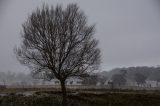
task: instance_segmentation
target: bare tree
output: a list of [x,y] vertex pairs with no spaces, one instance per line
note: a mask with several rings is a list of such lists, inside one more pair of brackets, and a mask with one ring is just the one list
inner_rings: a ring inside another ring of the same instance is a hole
[[20,48],[16,48],[16,52],[18,60],[23,64],[31,68],[33,73],[36,74],[40,73],[44,73],[46,78],[49,79],[57,78],[60,82],[63,96],[62,104],[66,106],[67,102],[67,95],[65,83],[66,79],[75,76],[82,77],[86,74],[92,71],[97,70],[100,63],[100,50],[97,46],[99,42],[93,37],[95,28],[94,25],[88,25],[86,17],[84,13],[79,8],[76,4],[69,4],[64,10],[61,5],[57,5],[56,8],[50,8],[45,4],[42,9],[38,9],[31,14],[28,19],[23,25],[22,38],[23,41]]

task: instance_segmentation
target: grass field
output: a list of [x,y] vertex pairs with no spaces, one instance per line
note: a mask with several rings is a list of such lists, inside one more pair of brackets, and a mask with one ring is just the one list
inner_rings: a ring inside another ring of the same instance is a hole
[[[160,106],[160,91],[147,91],[143,90],[139,91],[127,90],[109,90],[101,89],[97,90],[93,89],[89,89],[83,90],[77,89],[71,90],[73,89],[68,89],[68,98],[69,106]],[[62,100],[61,96],[61,92],[57,89],[26,89],[22,88],[24,89],[9,89],[1,90],[1,94],[8,94],[6,95],[1,95],[0,98],[0,106],[61,106],[61,100]],[[32,94],[30,95],[25,95],[25,93],[31,93],[32,91]]]

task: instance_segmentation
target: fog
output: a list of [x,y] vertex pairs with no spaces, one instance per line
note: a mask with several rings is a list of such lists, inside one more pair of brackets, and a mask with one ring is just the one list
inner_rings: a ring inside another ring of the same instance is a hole
[[20,34],[22,28],[21,24],[25,22],[29,14],[38,7],[41,7],[44,2],[50,5],[62,4],[65,6],[70,3],[77,3],[80,7],[85,13],[88,17],[88,22],[92,24],[96,23],[96,32],[95,36],[100,42],[99,46],[101,49],[102,55],[102,59],[101,70],[109,70],[116,67],[141,66],[154,66],[159,65],[160,61],[160,47],[159,49],[160,41],[159,43],[160,37],[160,14],[159,1],[157,0],[100,0],[102,1],[94,0],[37,0],[39,1],[31,0],[1,0],[0,3],[0,71],[7,71],[9,70],[15,72],[24,72],[28,73],[29,69],[21,65],[17,60],[13,50],[15,46],[19,46],[21,41]]

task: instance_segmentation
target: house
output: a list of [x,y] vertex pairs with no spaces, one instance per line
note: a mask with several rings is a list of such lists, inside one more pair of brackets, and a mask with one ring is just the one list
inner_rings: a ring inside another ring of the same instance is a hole
[[128,79],[126,83],[126,86],[131,87],[137,87],[138,86],[137,82],[136,82],[132,80]]
[[145,83],[146,87],[160,87],[160,82],[149,80],[144,81],[147,83]]
[[113,80],[109,79],[105,81],[104,85],[109,86],[112,81]]
[[82,85],[82,82],[83,80],[79,78],[73,77],[70,78],[66,80],[66,85]]

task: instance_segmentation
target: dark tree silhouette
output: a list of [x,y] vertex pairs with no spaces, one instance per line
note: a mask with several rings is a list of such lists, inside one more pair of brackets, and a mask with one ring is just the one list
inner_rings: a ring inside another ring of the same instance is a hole
[[63,97],[62,104],[66,106],[67,102],[67,94],[66,89],[65,82],[67,78],[75,76],[82,77],[92,71],[97,70],[100,63],[100,50],[97,46],[99,41],[93,38],[95,28],[94,25],[88,25],[86,17],[84,13],[79,8],[76,4],[71,4],[66,7],[68,8],[63,9],[62,6],[58,5],[54,8],[52,7],[50,8],[45,4],[42,9],[38,9],[31,14],[28,19],[23,25],[22,37],[22,41],[21,47],[16,48],[16,52],[18,60],[23,64],[31,68],[33,73],[36,74],[43,73],[47,79],[53,79],[54,77],[60,80]]
[[103,76],[101,76],[94,74],[95,75],[91,75],[83,79],[82,84],[87,85],[95,85],[99,82],[101,85],[105,85],[104,84],[107,78]]
[[96,75],[91,75],[88,77],[84,78],[83,82],[82,83],[82,84],[87,85],[96,85],[98,81],[98,76]]
[[119,85],[125,85],[126,83],[126,79],[124,75],[120,74],[115,74],[112,76],[112,80],[113,84],[121,86]]
[[140,73],[136,73],[134,77],[134,78],[138,85],[140,85],[141,83],[141,85],[145,83],[145,80],[148,78],[146,76]]
[[121,70],[120,70],[119,74],[113,74],[112,79],[113,84],[118,85],[125,85],[127,81],[126,78],[127,72],[128,71],[123,69]]

